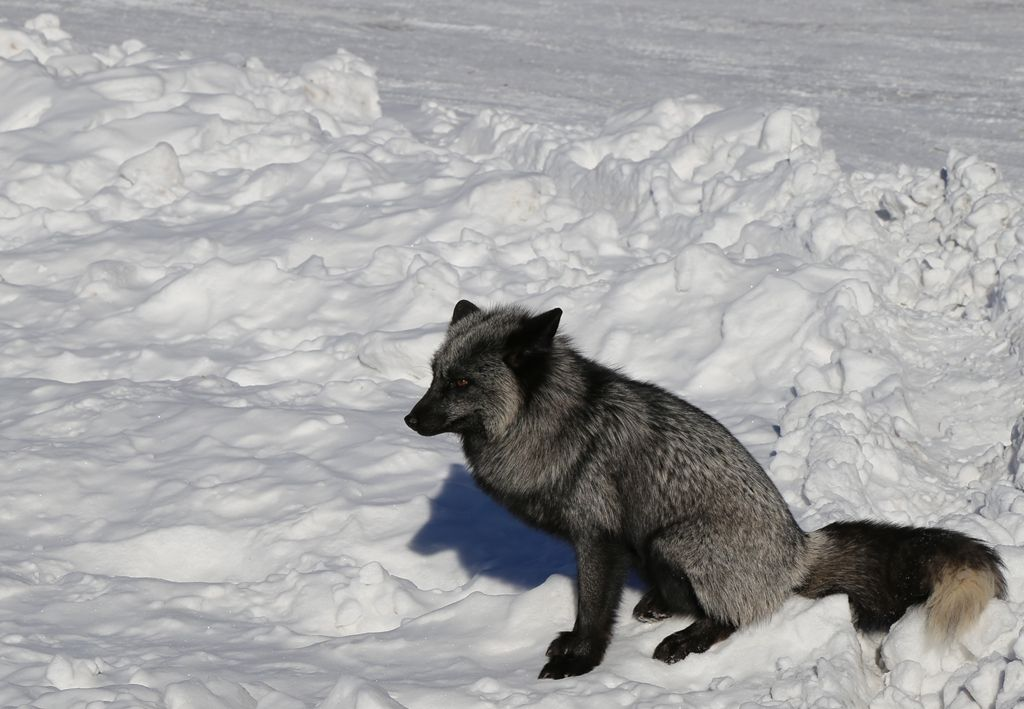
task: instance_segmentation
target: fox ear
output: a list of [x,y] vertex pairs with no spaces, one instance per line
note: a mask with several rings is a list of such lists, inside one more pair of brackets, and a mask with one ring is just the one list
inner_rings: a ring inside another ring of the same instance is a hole
[[557,307],[544,313],[527,319],[520,328],[510,335],[506,344],[505,362],[513,369],[519,369],[531,359],[547,353],[551,350],[554,337],[563,311]]
[[480,310],[477,306],[467,300],[464,299],[459,301],[455,306],[451,320],[450,325],[454,324],[465,317]]

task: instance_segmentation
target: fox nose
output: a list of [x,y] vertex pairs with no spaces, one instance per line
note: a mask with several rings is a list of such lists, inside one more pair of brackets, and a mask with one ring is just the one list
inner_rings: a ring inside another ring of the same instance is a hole
[[418,425],[418,419],[414,413],[410,413],[404,417],[404,420],[408,426],[414,430],[416,430]]

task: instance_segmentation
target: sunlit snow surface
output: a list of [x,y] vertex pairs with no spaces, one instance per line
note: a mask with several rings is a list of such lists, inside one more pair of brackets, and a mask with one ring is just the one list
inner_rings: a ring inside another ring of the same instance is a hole
[[[374,68],[344,51],[285,75],[252,60],[237,64],[153,53],[135,41],[89,54],[44,15],[23,28],[0,24],[0,447],[0,643],[0,705],[46,707],[462,707],[1012,706],[1024,696],[1024,651],[1020,615],[1024,581],[1024,210],[995,167],[955,152],[943,164],[879,175],[844,172],[821,144],[814,109],[795,107],[723,108],[673,97],[611,116],[602,129],[525,122],[499,110],[467,116],[432,103],[401,119],[381,114]],[[939,654],[924,647],[919,614],[911,612],[885,639],[857,637],[844,599],[793,600],[772,620],[670,668],[649,658],[659,639],[686,621],[641,626],[628,618],[640,584],[631,585],[607,660],[587,676],[555,682],[535,680],[548,641],[573,622],[571,549],[517,523],[473,486],[454,438],[416,438],[400,420],[429,381],[428,359],[460,298],[564,308],[563,327],[590,354],[680,393],[722,419],[760,458],[806,529],[849,517],[943,525],[994,542],[1007,561],[1011,602],[994,602],[962,645]]]

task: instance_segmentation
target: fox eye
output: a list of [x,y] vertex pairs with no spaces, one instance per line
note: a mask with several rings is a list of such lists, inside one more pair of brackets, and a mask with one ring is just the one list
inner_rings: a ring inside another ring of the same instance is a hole
[[470,385],[470,381],[466,378],[457,378],[452,381],[452,386],[457,389],[461,389],[465,388]]

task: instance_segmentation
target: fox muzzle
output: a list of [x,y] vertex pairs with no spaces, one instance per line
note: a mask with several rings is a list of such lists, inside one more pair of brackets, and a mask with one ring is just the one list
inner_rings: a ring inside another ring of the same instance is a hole
[[430,398],[429,393],[417,403],[409,414],[405,416],[404,420],[407,425],[419,434],[425,436],[432,436],[448,431],[448,422],[446,417],[435,410],[434,403]]

